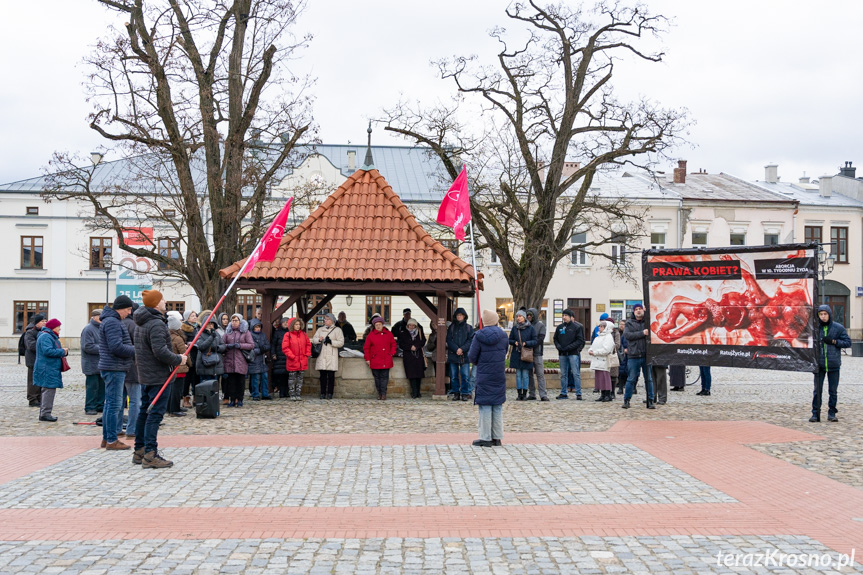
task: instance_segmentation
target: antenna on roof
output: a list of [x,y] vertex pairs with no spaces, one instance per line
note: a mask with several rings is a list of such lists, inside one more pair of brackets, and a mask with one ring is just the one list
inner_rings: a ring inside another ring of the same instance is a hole
[[371,149],[371,136],[372,132],[371,121],[370,119],[369,124],[367,131],[368,135],[368,142],[366,154],[364,164],[360,169],[368,171],[376,168],[375,167],[373,161]]

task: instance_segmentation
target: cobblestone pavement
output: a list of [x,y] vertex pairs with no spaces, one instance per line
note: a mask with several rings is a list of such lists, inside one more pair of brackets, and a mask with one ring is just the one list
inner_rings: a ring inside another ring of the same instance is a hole
[[[783,536],[674,536],[670,537],[447,538],[304,539],[150,540],[121,540],[70,542],[49,541],[29,542],[0,542],[0,573],[68,574],[127,573],[167,573],[208,575],[217,573],[272,574],[375,574],[379,573],[432,574],[448,573],[537,574],[644,573],[660,574],[747,573],[862,573],[859,563],[838,569],[840,556],[807,537]],[[753,567],[757,560],[767,567]],[[806,555],[805,563],[800,562],[800,554]]]

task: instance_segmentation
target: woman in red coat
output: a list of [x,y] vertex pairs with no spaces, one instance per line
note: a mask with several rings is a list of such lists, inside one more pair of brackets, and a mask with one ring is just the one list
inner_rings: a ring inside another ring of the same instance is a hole
[[290,399],[294,401],[300,401],[304,373],[308,367],[308,360],[311,355],[311,342],[303,328],[303,321],[298,318],[292,318],[289,323],[289,331],[282,338],[282,350],[286,357],[286,370],[288,374],[288,386]]
[[373,329],[365,339],[364,348],[364,357],[373,374],[379,400],[385,400],[390,370],[393,366],[393,358],[397,350],[396,342],[392,334],[384,325],[383,319],[378,316],[372,320]]

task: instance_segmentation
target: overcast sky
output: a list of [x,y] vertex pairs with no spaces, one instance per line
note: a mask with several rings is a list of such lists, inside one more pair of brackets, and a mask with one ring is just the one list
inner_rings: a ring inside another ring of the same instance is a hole
[[[750,180],[763,179],[765,163],[776,162],[783,181],[794,181],[805,172],[812,177],[834,172],[845,160],[863,164],[863,79],[859,30],[863,19],[863,3],[859,0],[760,0],[712,2],[650,0],[650,8],[676,20],[663,42],[667,55],[663,63],[621,67],[616,83],[624,95],[646,95],[670,107],[687,107],[696,123],[688,137],[694,147],[677,150],[674,155],[689,161],[688,169],[730,173]],[[315,115],[322,141],[329,143],[364,142],[367,120],[402,97],[430,101],[453,94],[453,85],[437,78],[429,60],[457,54],[477,54],[490,62],[497,45],[487,37],[487,30],[496,23],[513,27],[502,12],[507,3],[487,0],[439,0],[435,2],[314,0],[299,25],[315,37],[300,65],[317,77]],[[55,149],[86,153],[105,143],[87,127],[86,117],[91,107],[84,100],[82,60],[110,22],[121,23],[120,16],[88,0],[0,0],[5,24],[0,40],[0,183],[38,176]],[[405,144],[379,129],[373,135],[376,144]]]

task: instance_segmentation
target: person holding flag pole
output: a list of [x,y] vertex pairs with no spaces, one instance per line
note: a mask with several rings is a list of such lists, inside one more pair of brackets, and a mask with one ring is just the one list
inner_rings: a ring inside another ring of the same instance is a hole
[[[151,459],[158,464],[147,467],[170,467],[173,463],[158,456],[156,438],[158,427],[165,410],[157,408],[166,402],[158,403],[180,366],[171,362],[173,369],[156,394],[149,400],[146,409],[143,405],[139,414],[138,429],[146,430],[144,434],[138,433],[136,438],[135,451],[133,455],[133,464],[143,464],[145,454],[152,454]],[[293,198],[291,196],[277,215],[265,233],[210,313],[202,325],[207,325],[215,315],[228,294],[232,291],[238,279],[260,261],[273,261],[284,233]],[[185,362],[188,355],[204,330],[202,328],[188,346],[182,357],[181,365]],[[139,363],[139,379],[143,384],[148,374],[141,373],[141,364]],[[153,355],[155,350],[149,350]]]

